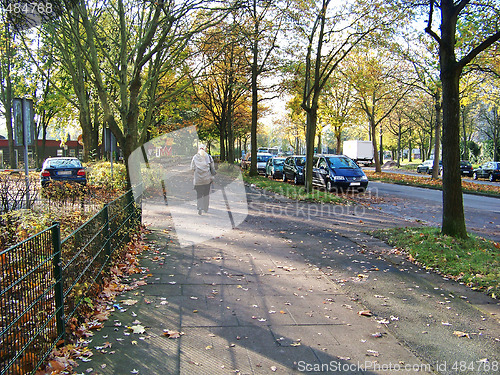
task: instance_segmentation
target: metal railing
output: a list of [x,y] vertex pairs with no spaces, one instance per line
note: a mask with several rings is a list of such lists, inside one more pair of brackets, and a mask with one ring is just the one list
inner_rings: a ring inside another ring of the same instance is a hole
[[111,258],[131,240],[131,235],[140,225],[140,210],[134,201],[132,190],[106,205],[101,211],[63,240],[60,237],[60,226],[57,222],[49,228],[0,253],[0,375],[33,374],[48,356],[57,343],[65,339],[66,324],[78,314],[79,307],[84,308],[86,299],[98,294],[104,278],[104,273],[109,268]]

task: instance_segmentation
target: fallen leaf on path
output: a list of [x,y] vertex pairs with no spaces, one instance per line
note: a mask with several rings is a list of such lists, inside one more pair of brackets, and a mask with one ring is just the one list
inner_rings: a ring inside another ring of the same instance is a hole
[[454,335],[458,337],[465,337],[470,338],[470,335],[468,333],[460,331],[454,331],[453,334]]
[[369,310],[365,310],[361,311],[358,311],[358,315],[363,316],[369,317],[373,316],[373,313]]
[[174,339],[178,338],[182,335],[184,335],[184,333],[178,331],[165,329],[163,335],[170,339]]
[[135,334],[140,334],[145,333],[145,327],[141,325],[134,325],[136,326],[131,326],[127,328]]
[[379,356],[379,352],[372,350],[367,350],[367,356],[379,357],[377,356]]
[[139,301],[135,300],[130,299],[126,300],[122,300],[121,303],[125,305],[131,306],[136,304]]

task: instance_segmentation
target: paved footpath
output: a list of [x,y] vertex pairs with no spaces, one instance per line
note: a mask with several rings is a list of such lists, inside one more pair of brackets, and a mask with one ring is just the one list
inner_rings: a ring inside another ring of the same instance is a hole
[[[147,284],[118,296],[113,312],[102,330],[96,332],[90,346],[96,348],[90,362],[81,363],[75,370],[83,374],[273,374],[321,373],[370,374],[419,373],[468,374],[495,373],[493,366],[499,359],[499,307],[495,301],[407,264],[379,241],[361,232],[367,228],[409,225],[374,210],[358,211],[345,207],[333,212],[317,206],[300,206],[290,201],[249,191],[249,215],[243,224],[222,236],[195,246],[180,248],[171,232],[155,229],[155,218],[150,218],[152,233],[147,237],[151,248],[143,253],[141,263],[145,273],[130,278],[129,282],[146,276]],[[460,369],[460,360],[474,363],[475,369]],[[469,338],[452,334],[455,330],[470,333]],[[126,327],[135,327],[135,333]]]

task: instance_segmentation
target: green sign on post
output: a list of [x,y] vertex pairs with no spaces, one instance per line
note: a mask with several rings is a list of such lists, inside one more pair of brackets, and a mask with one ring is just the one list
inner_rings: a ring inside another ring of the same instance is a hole
[[12,104],[13,115],[15,136],[15,145],[18,146],[25,146],[23,145],[32,146],[34,139],[34,117],[33,100],[29,99],[25,99],[15,98]]
[[14,98],[12,104],[15,135],[15,146],[24,146],[24,160],[25,170],[26,192],[26,208],[30,208],[30,194],[29,171],[28,146],[32,145],[34,137],[34,118],[33,101],[30,99],[26,99]]

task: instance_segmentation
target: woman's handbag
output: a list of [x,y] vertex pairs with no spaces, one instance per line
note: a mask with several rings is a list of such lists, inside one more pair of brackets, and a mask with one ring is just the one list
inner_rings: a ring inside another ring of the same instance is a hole
[[217,173],[214,166],[213,158],[210,155],[210,160],[209,164],[210,172],[212,176],[215,176]]

